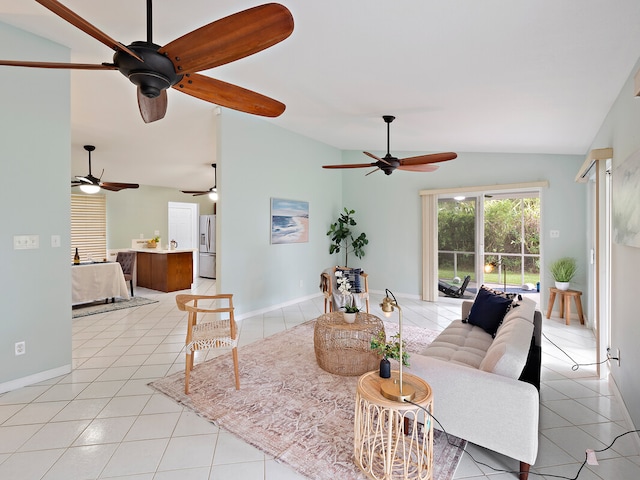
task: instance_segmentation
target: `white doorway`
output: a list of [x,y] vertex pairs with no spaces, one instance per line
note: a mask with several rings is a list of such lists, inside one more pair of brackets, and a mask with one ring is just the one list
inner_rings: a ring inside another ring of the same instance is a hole
[[176,241],[179,249],[193,249],[193,268],[194,280],[198,275],[198,240],[199,218],[199,204],[195,203],[168,202],[168,243],[172,240]]

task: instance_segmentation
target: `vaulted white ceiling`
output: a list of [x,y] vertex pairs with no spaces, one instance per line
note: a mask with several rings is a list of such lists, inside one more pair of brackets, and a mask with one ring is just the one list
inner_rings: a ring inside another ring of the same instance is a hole
[[[518,152],[584,154],[640,55],[640,3],[636,0],[399,0],[326,0],[320,1],[282,0],[294,15],[295,32],[280,44],[245,59],[202,73],[273,97],[288,105],[282,117],[267,121],[339,148],[385,152],[387,131],[380,115],[396,115],[391,131],[391,151]],[[171,90],[166,118],[148,126],[139,118],[134,87],[116,71],[73,71],[72,76],[72,174],[86,174],[86,153],[81,146],[90,142],[98,147],[92,157],[94,174],[105,168],[104,180],[194,189],[208,189],[213,182],[214,141],[209,133],[213,126],[214,106]],[[70,47],[73,61],[95,63],[110,62],[113,52],[32,0],[0,0],[0,20]],[[161,45],[214,20],[261,3],[243,0],[156,0],[153,12],[154,42]],[[68,7],[123,44],[146,39],[146,0],[61,0]],[[11,67],[0,67],[1,74],[9,75]]]

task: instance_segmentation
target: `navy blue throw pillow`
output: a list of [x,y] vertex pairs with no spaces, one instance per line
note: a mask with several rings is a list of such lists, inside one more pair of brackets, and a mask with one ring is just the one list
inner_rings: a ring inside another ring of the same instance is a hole
[[509,308],[512,302],[512,298],[507,298],[496,294],[484,288],[480,288],[466,320],[470,324],[478,326],[485,330],[489,335],[495,336],[496,332]]

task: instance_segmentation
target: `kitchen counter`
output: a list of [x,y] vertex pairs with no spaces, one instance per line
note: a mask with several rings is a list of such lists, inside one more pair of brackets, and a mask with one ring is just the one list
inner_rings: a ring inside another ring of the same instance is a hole
[[171,250],[155,248],[141,248],[139,249],[131,249],[131,251],[148,253],[159,254],[167,254],[182,253],[186,252],[193,253],[196,249],[175,249]]
[[136,252],[137,262],[137,285],[143,287],[166,292],[171,292],[181,290],[190,289],[193,281],[193,249],[177,249],[173,250],[151,249],[145,248],[143,249],[131,249]]

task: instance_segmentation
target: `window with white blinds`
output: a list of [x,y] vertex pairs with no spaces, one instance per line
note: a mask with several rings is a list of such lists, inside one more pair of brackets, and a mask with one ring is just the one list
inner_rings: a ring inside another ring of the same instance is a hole
[[98,261],[107,258],[106,243],[106,195],[89,195],[71,194],[71,259],[73,259],[77,247],[80,256],[80,260],[84,262],[91,259]]

